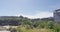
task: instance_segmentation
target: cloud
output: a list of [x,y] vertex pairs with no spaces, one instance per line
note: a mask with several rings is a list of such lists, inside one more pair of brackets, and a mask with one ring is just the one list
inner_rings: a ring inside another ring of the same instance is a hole
[[30,19],[38,18],[42,18],[53,17],[53,12],[40,12],[33,15],[30,15],[18,14],[15,16],[20,16],[21,15],[25,17],[32,18]]

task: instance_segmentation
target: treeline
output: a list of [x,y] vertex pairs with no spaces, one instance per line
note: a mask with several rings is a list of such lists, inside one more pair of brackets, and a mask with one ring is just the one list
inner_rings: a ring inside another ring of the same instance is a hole
[[48,18],[44,18],[40,19],[41,18],[34,19],[30,19],[26,17],[21,16],[17,17],[19,16],[0,16],[0,26],[9,25],[13,26],[17,26],[25,23],[26,22],[35,22],[46,21],[50,21],[48,20],[53,21],[53,18],[52,17]]

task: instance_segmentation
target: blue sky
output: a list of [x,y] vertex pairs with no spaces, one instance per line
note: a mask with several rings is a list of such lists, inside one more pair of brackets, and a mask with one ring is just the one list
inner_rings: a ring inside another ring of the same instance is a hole
[[0,16],[17,16],[21,15],[31,18],[38,18],[49,17],[53,16],[53,10],[60,8],[60,0],[0,0]]

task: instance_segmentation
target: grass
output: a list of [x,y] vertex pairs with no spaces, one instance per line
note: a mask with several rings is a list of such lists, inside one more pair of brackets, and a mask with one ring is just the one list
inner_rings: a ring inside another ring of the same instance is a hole
[[39,28],[27,29],[26,28],[28,27],[22,27],[18,28],[19,32],[54,32],[54,30],[52,29],[40,28],[39,30]]

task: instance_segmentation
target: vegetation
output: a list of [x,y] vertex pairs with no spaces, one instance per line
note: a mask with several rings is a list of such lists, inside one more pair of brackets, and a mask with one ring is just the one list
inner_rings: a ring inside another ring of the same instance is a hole
[[32,25],[27,24],[23,25],[21,25],[16,29],[20,32],[22,32],[20,31],[25,32],[60,32],[60,26],[57,24],[51,21],[47,22],[37,22],[39,23],[35,22],[37,23],[32,23]]
[[[0,23],[2,25],[2,24],[4,22],[6,24],[5,21],[7,21],[7,23],[8,25],[13,25],[13,24],[19,26],[17,28],[14,28],[14,29],[10,28],[9,30],[11,30],[11,31],[15,29],[15,31],[18,31],[18,32],[60,32],[60,24],[56,23],[53,21],[53,18],[51,17],[50,18],[42,18],[42,19],[30,19],[26,17],[20,16],[20,17],[7,17],[7,18],[5,17],[5,18],[0,18],[0,20],[2,23]],[[3,22],[2,21],[3,21]],[[10,23],[10,24],[9,24]]]

